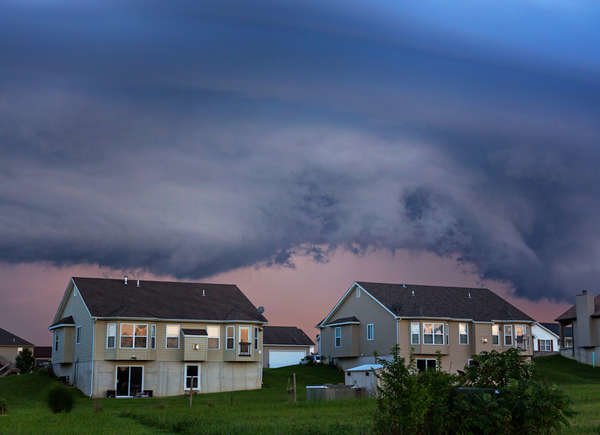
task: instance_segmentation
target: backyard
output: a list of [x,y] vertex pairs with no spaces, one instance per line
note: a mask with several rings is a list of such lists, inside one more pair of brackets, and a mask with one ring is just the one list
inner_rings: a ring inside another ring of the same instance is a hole
[[[0,378],[0,396],[8,400],[8,415],[0,418],[0,434],[27,433],[175,433],[303,433],[369,433],[371,428],[371,416],[375,409],[375,401],[368,399],[356,399],[317,403],[305,401],[305,385],[342,382],[343,372],[324,366],[297,366],[264,371],[264,389],[255,391],[198,395],[193,398],[192,410],[188,406],[188,397],[177,397],[158,399],[103,399],[91,400],[78,394],[72,413],[66,414],[51,414],[45,402],[48,391],[56,382],[43,373]],[[559,357],[547,357],[536,360],[540,377],[556,383],[569,394],[577,412],[567,433],[597,433],[600,428],[600,371]],[[287,389],[291,373],[296,372],[298,387],[298,402],[294,403]]]

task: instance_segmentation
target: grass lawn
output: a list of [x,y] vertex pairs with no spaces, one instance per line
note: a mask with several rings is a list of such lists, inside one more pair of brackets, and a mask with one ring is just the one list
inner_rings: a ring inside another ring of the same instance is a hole
[[[8,415],[0,418],[0,434],[31,433],[59,434],[100,433],[140,434],[151,433],[219,433],[236,434],[265,433],[269,434],[354,433],[369,433],[371,428],[371,416],[375,409],[375,403],[373,399],[349,400],[314,403],[305,401],[305,385],[343,381],[343,372],[324,366],[297,366],[285,368],[265,370],[263,390],[201,395],[195,396],[192,409],[188,408],[188,397],[176,397],[160,399],[105,399],[91,400],[78,394],[73,411],[68,414],[51,414],[44,399],[56,381],[43,374],[34,374],[0,378],[0,396],[8,400]],[[595,369],[557,356],[536,359],[538,376],[560,386],[572,398],[577,415],[566,433],[600,433],[600,368]],[[287,392],[287,384],[292,372],[296,372],[298,384],[298,403],[294,404]]]

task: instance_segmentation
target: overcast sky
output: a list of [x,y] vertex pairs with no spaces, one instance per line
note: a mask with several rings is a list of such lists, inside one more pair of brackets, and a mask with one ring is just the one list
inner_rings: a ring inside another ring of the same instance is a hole
[[[600,272],[600,145],[600,6],[595,2],[550,0],[382,2],[208,1],[6,1],[0,5],[0,326],[39,343],[47,340],[47,327],[70,275],[129,276],[235,281],[274,323],[295,323],[310,329],[354,280],[392,280],[431,284],[488,285],[544,320],[552,320],[581,288],[596,290]],[[310,304],[297,297],[311,291]]]

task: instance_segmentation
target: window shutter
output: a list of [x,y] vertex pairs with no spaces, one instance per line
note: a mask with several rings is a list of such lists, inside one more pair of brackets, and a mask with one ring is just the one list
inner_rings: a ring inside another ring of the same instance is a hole
[[541,339],[538,339],[538,351],[541,351],[542,350],[541,345]]
[[551,338],[550,342],[551,346],[550,347],[550,351],[553,352],[553,341]]

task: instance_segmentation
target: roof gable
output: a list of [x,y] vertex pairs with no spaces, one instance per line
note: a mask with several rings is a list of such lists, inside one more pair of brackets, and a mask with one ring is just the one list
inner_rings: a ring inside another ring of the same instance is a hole
[[[576,314],[576,306],[572,304],[572,306],[554,320],[559,321],[576,320],[577,315]],[[591,317],[600,317],[600,295],[596,295],[594,298],[594,312]]]
[[88,278],[76,277],[72,279],[93,317],[128,318],[146,318],[219,321],[231,321],[238,320],[256,322],[267,322],[265,318],[236,285],[204,283],[157,281],[140,281],[139,287],[131,280],[127,285],[120,279]]
[[33,344],[26,340],[4,329],[0,328],[0,346],[33,346]]

